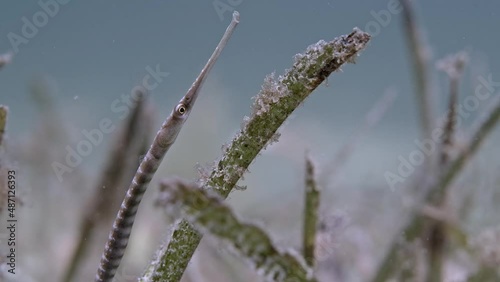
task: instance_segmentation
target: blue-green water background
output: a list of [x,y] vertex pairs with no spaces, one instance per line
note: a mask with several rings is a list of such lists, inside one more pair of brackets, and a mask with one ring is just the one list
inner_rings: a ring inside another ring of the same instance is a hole
[[[60,7],[60,11],[26,44],[21,44],[13,64],[3,70],[0,79],[2,87],[1,102],[11,108],[9,132],[15,136],[32,130],[37,113],[28,92],[28,83],[38,75],[46,75],[52,78],[56,85],[54,96],[65,119],[79,128],[93,128],[98,120],[109,115],[111,102],[139,84],[146,72],[144,67],[158,65],[171,75],[153,91],[151,99],[159,111],[159,121],[168,113],[173,104],[181,97],[206,61],[231,18],[231,11],[224,12],[221,19],[212,2],[124,1],[72,1]],[[368,23],[376,21],[372,13],[387,9],[388,1],[285,1],[264,2],[256,1],[233,1],[241,15],[241,23],[208,80],[203,97],[197,108],[206,107],[202,102],[211,99],[223,104],[224,127],[220,128],[228,139],[244,114],[249,112],[250,100],[259,90],[265,75],[273,71],[279,74],[291,65],[293,55],[320,39],[330,39],[349,32],[355,26],[364,29]],[[311,119],[315,123],[319,123],[324,131],[335,135],[335,143],[341,142],[353,127],[360,124],[364,114],[386,89],[394,87],[400,94],[397,102],[378,130],[394,135],[387,138],[394,141],[416,133],[416,105],[412,90],[410,63],[398,14],[392,16],[385,27],[378,24],[380,31],[358,61],[358,66],[346,66],[343,73],[331,76],[328,87],[320,87],[297,113],[297,122]],[[484,73],[498,77],[500,59],[497,55],[499,44],[495,30],[500,24],[500,3],[496,1],[464,1],[442,2],[418,1],[417,6],[418,20],[435,59],[463,49],[470,50],[473,63],[484,68]],[[9,1],[2,3],[0,27],[0,51],[5,52],[13,49],[7,35],[12,32],[21,35],[22,17],[30,19],[42,8],[34,1]],[[462,90],[463,95],[472,92],[470,82],[476,78],[466,74]],[[434,86],[441,89],[440,96],[445,96],[446,82],[442,75]],[[321,151],[330,151],[326,143]],[[194,116],[189,124],[198,122]]]

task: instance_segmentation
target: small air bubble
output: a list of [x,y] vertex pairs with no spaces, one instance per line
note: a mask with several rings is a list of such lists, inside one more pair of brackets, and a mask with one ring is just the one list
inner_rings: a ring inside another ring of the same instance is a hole
[[79,96],[74,96],[73,98],[74,100],[78,100],[79,98]]

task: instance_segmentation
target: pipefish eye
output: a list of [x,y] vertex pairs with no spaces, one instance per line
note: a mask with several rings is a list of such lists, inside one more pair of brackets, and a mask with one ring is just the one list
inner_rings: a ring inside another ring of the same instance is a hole
[[181,115],[184,115],[186,113],[187,109],[185,105],[183,104],[178,104],[176,107],[176,112]]

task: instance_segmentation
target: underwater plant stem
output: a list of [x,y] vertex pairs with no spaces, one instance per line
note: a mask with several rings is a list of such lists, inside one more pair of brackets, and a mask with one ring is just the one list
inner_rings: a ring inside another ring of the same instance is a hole
[[[456,106],[458,98],[460,80],[465,64],[466,57],[465,53],[459,53],[452,58],[445,59],[443,68],[448,74],[450,81],[448,108],[448,112],[445,121],[443,138],[440,146],[439,167],[446,168],[450,159],[450,155],[454,141],[455,126],[457,115]],[[429,270],[427,276],[427,282],[438,282],[442,281],[443,271],[443,265],[445,257],[445,253],[449,235],[447,224],[443,221],[430,220],[429,225],[425,232],[424,236],[428,238],[427,243],[428,254],[429,258],[428,262]],[[431,204],[438,208],[445,209],[447,197],[447,192],[449,189],[445,188],[443,194],[438,198],[434,200]]]
[[3,105],[0,105],[0,147],[1,147],[3,142],[6,126],[7,123],[8,107]]
[[287,252],[279,251],[272,241],[269,235],[262,229],[255,225],[242,222],[224,202],[223,198],[213,191],[208,190],[193,183],[189,183],[180,179],[175,178],[164,180],[160,186],[160,194],[157,201],[169,214],[181,211],[181,215],[186,219],[200,232],[204,234],[209,234],[222,241],[232,250],[243,258],[268,281],[293,281],[297,282],[316,281],[312,276],[312,271],[301,260]]
[[400,0],[402,7],[403,26],[404,26],[408,47],[410,51],[414,68],[416,95],[419,112],[420,125],[423,139],[431,136],[431,132],[434,127],[434,112],[432,106],[433,105],[428,66],[429,62],[429,51],[422,39],[422,36],[416,22],[413,4],[410,0]]
[[315,247],[319,208],[320,204],[320,193],[315,178],[314,166],[310,158],[306,155],[305,182],[305,200],[303,217],[304,215],[303,230],[303,254],[308,266],[314,269],[315,263]]
[[141,131],[144,104],[145,93],[140,93],[140,97],[133,107],[132,111],[123,129],[114,143],[106,164],[98,184],[95,188],[94,194],[83,218],[80,224],[79,237],[76,245],[63,278],[62,282],[70,282],[75,280],[76,271],[81,265],[88,248],[89,244],[95,236],[97,230],[95,227],[100,223],[104,223],[109,224],[111,214],[115,214],[119,206],[119,202],[117,202],[117,196],[121,196],[122,188],[120,187],[121,181],[127,172],[127,158],[134,153],[134,145],[137,139],[142,137]]

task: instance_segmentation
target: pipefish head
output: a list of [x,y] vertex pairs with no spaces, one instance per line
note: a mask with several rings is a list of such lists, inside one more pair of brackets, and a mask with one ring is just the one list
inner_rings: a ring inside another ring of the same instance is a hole
[[189,115],[199,94],[199,92],[210,71],[213,67],[222,50],[226,45],[234,29],[239,22],[239,13],[235,11],[233,14],[233,18],[224,35],[201,72],[192,85],[188,91],[175,108],[173,114],[174,118],[183,119],[185,120]]
[[175,117],[184,119],[188,117],[190,113],[199,94],[199,88],[201,88],[201,85],[198,85],[194,84],[189,90],[186,94],[179,102],[176,106],[173,113]]

